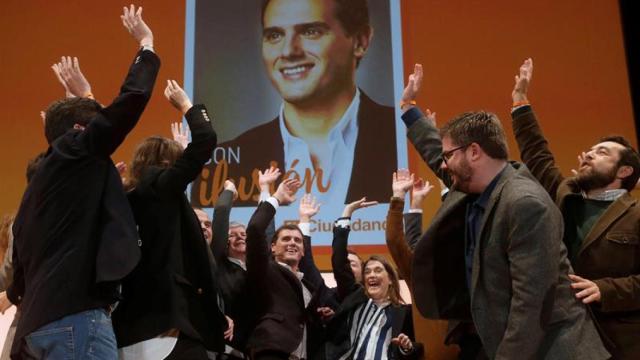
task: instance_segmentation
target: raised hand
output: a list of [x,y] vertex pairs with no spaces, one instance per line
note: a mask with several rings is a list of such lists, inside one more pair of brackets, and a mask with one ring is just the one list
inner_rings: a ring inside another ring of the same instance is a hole
[[233,181],[229,180],[225,180],[224,185],[223,184],[224,189],[232,192],[233,194],[233,198],[235,201],[238,197],[238,193],[235,185]]
[[533,68],[533,62],[531,58],[527,58],[524,62],[520,67],[519,74],[515,76],[515,83],[514,88],[512,92],[512,97],[514,104],[526,102],[528,101],[527,96],[528,88],[531,80]]
[[91,86],[83,74],[80,69],[79,62],[77,57],[72,58],[69,56],[62,56],[60,62],[53,64],[51,67],[59,82],[61,83],[65,90],[65,96],[69,98],[72,97],[86,97],[93,98],[91,91]]
[[138,7],[137,11],[132,3],[129,8],[125,7],[123,9],[123,15],[120,16],[124,26],[133,37],[141,45],[139,46],[153,47],[153,36],[152,32],[142,18],[142,7]]
[[189,127],[185,125],[181,122],[177,122],[175,123],[171,123],[171,131],[173,139],[181,145],[184,150],[189,143],[190,132]]
[[410,207],[413,209],[422,209],[422,204],[424,200],[428,194],[434,187],[427,181],[426,183],[422,178],[418,178],[418,179],[414,181],[412,189],[411,198],[411,203]]
[[409,75],[408,82],[402,94],[402,98],[401,98],[404,103],[408,103],[414,101],[417,96],[417,94],[420,89],[423,77],[423,70],[421,64],[415,64],[413,73]]
[[427,120],[431,123],[431,125],[435,127],[436,125],[436,113],[431,111],[432,110],[428,109],[426,111],[426,116]]
[[316,215],[319,211],[321,204],[317,202],[317,199],[311,194],[305,194],[301,199],[299,207],[299,219],[301,223],[309,222],[312,217]]
[[299,179],[288,178],[281,182],[273,196],[277,199],[280,205],[287,205],[295,201],[295,194],[302,184]]
[[343,217],[351,217],[353,213],[355,210],[372,206],[376,205],[379,203],[376,201],[372,201],[368,202],[366,201],[366,197],[364,197],[359,200],[353,202],[346,205],[343,211],[342,216]]
[[184,114],[193,106],[190,99],[186,93],[178,84],[175,80],[167,80],[167,86],[165,89],[164,94],[167,99],[176,109],[180,111]]
[[262,192],[270,192],[270,188],[275,182],[281,174],[280,170],[277,168],[272,166],[263,172],[259,171],[259,185]]
[[391,340],[392,343],[400,347],[403,351],[408,352],[409,352],[413,350],[413,344],[409,337],[402,333],[396,337],[392,339]]
[[398,169],[398,171],[393,173],[392,182],[392,188],[393,196],[398,198],[403,199],[408,191],[413,187],[414,181],[414,175],[410,173],[408,169]]

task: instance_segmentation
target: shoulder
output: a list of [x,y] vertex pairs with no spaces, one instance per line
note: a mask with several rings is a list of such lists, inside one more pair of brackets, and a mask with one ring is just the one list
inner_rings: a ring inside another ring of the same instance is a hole
[[235,138],[224,142],[218,145],[218,147],[226,147],[249,146],[255,146],[256,142],[267,138],[269,139],[280,138],[279,123],[278,118],[275,119],[247,130]]

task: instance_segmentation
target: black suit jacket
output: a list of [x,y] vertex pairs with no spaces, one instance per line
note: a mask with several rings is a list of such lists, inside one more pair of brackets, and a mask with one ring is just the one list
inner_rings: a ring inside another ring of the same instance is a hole
[[[388,175],[397,170],[397,157],[395,123],[395,112],[394,108],[381,105],[376,103],[361,91],[360,105],[358,111],[358,136],[355,148],[351,178],[346,196],[346,203],[352,202],[367,194],[368,199],[383,202],[388,202]],[[240,177],[247,179],[244,191],[249,191],[257,196],[260,191],[257,187],[250,189],[253,173],[263,169],[274,163],[285,172],[290,169],[284,169],[284,146],[280,130],[279,118],[277,117],[271,121],[253,128],[230,141],[220,144],[218,148],[233,149],[240,148],[240,163],[232,163],[228,165],[228,177],[233,178],[238,185]],[[201,206],[209,206],[213,204],[201,203],[199,192],[203,188],[211,189],[211,186],[204,186],[202,177],[199,177],[193,185],[191,197],[192,202]],[[210,175],[214,173],[217,164],[213,162],[207,166]],[[244,206],[253,206],[256,201],[248,200],[237,204]],[[305,169],[297,169],[303,178]],[[211,181],[211,175],[206,181]]]
[[[342,302],[327,327],[327,334],[326,353],[327,359],[337,359],[344,355],[351,347],[351,320],[353,312],[360,306],[368,302],[369,298],[366,293],[364,287],[355,280],[348,258],[347,246],[350,229],[336,226],[334,230],[334,235],[332,247],[332,266],[337,285],[337,294]],[[412,318],[411,305],[391,305],[389,316],[392,320],[392,339],[403,333],[413,340],[414,350],[405,355],[401,353],[399,347],[393,343],[388,346],[388,359],[418,359],[423,355],[424,351],[423,345],[414,341],[415,339]]]
[[229,219],[233,198],[233,192],[224,189],[218,198],[214,212],[212,229],[213,233],[213,239],[211,245],[211,249],[217,264],[215,277],[225,304],[225,314],[234,320],[234,337],[229,343],[233,348],[245,352],[247,340],[254,326],[255,316],[252,306],[252,301],[247,286],[247,275],[245,270],[237,264],[229,260],[228,253],[228,239]]
[[131,67],[118,96],[112,104],[102,109],[90,122],[84,131],[70,130],[51,144],[37,172],[25,191],[14,225],[14,281],[7,291],[10,301],[21,306],[22,316],[16,331],[13,353],[19,352],[23,337],[46,324],[66,316],[90,309],[103,307],[116,300],[114,283],[130,272],[139,260],[135,223],[125,195],[120,177],[110,157],[139,119],[151,95],[160,63],[159,59],[152,51],[140,51]]
[[307,325],[307,359],[314,359],[322,355],[321,342],[317,340],[322,332],[321,325],[315,310],[318,306],[318,297],[310,282],[303,277],[302,281],[312,294],[312,300],[305,309],[301,282],[292,272],[276,262],[271,255],[271,250],[265,238],[265,231],[275,214],[275,210],[269,202],[262,202],[258,206],[247,227],[247,281],[253,301],[252,305],[257,315],[255,327],[248,341],[248,348],[253,353],[258,353],[265,350],[273,350],[286,353],[291,353],[296,350],[302,338],[304,326]]
[[139,182],[128,196],[137,223],[141,241],[142,258],[138,266],[123,282],[123,298],[113,314],[114,328],[119,348],[152,338],[173,328],[190,337],[199,340],[210,350],[220,351],[224,348],[223,333],[227,326],[224,317],[217,304],[217,290],[214,285],[212,263],[207,245],[196,216],[184,193],[189,183],[197,176],[216,144],[216,135],[208,120],[205,108],[198,104],[189,110],[185,116],[192,133],[192,141],[173,165],[168,168],[151,167],[145,170]]

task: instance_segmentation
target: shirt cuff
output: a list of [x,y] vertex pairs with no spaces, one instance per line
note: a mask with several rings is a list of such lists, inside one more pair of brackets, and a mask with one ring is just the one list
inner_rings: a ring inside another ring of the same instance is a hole
[[425,116],[424,115],[418,107],[412,107],[412,108],[403,113],[401,117],[407,128],[409,128],[417,121],[421,118]]
[[418,213],[422,214],[423,212],[423,210],[421,209],[409,209],[409,212],[407,213]]
[[335,225],[337,227],[346,228],[350,227],[351,219],[348,217],[341,217],[336,220]]
[[267,200],[271,195],[269,192],[270,191],[261,191],[259,197],[259,202],[262,202]]
[[298,224],[298,226],[304,236],[311,236],[310,227],[310,223],[306,222],[302,222]]
[[523,109],[522,112],[523,112],[528,109],[531,108],[531,105],[519,105],[521,106],[512,107],[511,112],[512,116],[513,115],[519,110]]
[[279,207],[279,203],[277,199],[275,197],[271,196],[264,200],[265,201],[271,204],[274,208],[277,212],[277,210]]
[[142,51],[147,50],[155,53],[154,48],[154,47],[149,45],[146,45],[142,46]]

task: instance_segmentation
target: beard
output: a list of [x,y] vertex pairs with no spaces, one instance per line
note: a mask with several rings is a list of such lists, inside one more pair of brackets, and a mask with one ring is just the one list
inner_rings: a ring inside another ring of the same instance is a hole
[[576,180],[581,189],[585,191],[588,191],[605,187],[611,183],[616,180],[616,178],[618,167],[614,166],[610,171],[596,171],[593,167],[589,167],[589,169],[583,172],[579,172],[576,176]]
[[457,166],[453,167],[448,167],[448,171],[453,181],[452,189],[466,193],[469,193],[470,189],[470,184],[473,173],[473,171],[468,162],[466,158],[462,158]]

